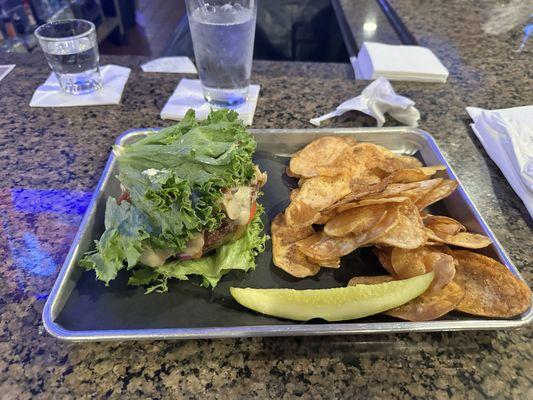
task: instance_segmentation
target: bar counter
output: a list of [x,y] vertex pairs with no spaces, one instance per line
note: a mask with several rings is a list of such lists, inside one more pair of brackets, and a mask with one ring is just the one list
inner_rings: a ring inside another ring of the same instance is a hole
[[[102,56],[101,64],[113,63],[133,68],[120,105],[70,108],[29,108],[32,92],[50,73],[42,55],[1,55],[0,64],[16,63],[16,67],[0,84],[0,217],[3,225],[0,246],[0,397],[7,399],[52,398],[243,398],[248,397],[359,398],[532,398],[532,325],[513,331],[453,332],[387,335],[314,337],[73,344],[58,341],[45,332],[41,320],[42,309],[109,155],[110,146],[119,134],[130,128],[166,126],[172,122],[160,120],[159,112],[181,78],[180,74],[144,74],[138,66],[146,58],[130,56]],[[433,49],[452,73],[447,84],[393,83],[397,92],[413,99],[422,115],[420,127],[433,135],[486,221],[531,286],[533,269],[531,245],[532,222],[525,208],[471,131],[465,105],[495,109],[533,103],[531,62],[533,43],[521,55],[511,51],[520,39],[516,29],[492,37],[480,29],[484,14],[457,0],[455,12],[439,9],[437,20],[430,9],[412,1],[393,1],[396,10],[420,43]],[[350,65],[256,61],[252,81],[262,85],[253,127],[261,128],[310,128],[309,119],[331,110],[341,102],[360,93],[368,82],[355,82]],[[327,122],[325,126],[374,126],[374,120],[361,114],[352,113]],[[451,28],[460,23],[460,33]]]

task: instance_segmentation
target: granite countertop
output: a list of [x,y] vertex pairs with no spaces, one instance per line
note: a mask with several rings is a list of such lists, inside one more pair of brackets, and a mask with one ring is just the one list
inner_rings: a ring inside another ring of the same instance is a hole
[[[533,398],[531,325],[515,331],[453,332],[388,335],[314,337],[73,344],[57,341],[44,331],[41,320],[42,309],[106,161],[110,146],[118,135],[128,128],[169,125],[159,119],[159,113],[181,76],[140,72],[141,57],[102,57],[102,63],[114,63],[134,67],[120,106],[49,109],[31,109],[28,105],[33,91],[50,73],[41,56],[2,55],[0,64],[17,63],[17,67],[0,84],[0,215],[3,239],[0,244],[0,397],[7,399],[52,398],[220,398],[270,397],[339,398]],[[452,72],[448,84],[393,83],[398,92],[414,99],[422,114],[421,127],[433,134],[466,189],[520,271],[531,284],[533,271],[531,245],[532,223],[527,211],[471,132],[464,107],[468,105],[496,108],[533,104],[531,59],[533,42],[520,54],[512,53],[519,40],[519,27],[490,36],[480,28],[491,8],[502,3],[488,0],[481,8],[457,0],[441,7],[420,0],[392,1],[403,21],[421,43],[432,48]],[[309,127],[308,118],[327,112],[365,87],[364,81],[355,83],[349,64],[316,64],[255,62],[253,80],[262,86],[253,127]],[[326,126],[372,126],[372,120],[359,114],[351,114],[328,122]]]

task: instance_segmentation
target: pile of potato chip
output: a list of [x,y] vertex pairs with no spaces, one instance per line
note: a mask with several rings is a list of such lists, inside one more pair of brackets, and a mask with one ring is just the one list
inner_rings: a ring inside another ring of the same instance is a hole
[[309,144],[293,156],[286,173],[290,176],[299,179],[298,187],[291,191],[289,205],[283,214],[278,214],[272,222],[273,261],[275,265],[293,276],[301,278],[316,275],[321,268],[340,268],[340,258],[361,247],[374,246],[373,250],[389,275],[361,277],[354,277],[348,285],[379,283],[399,279],[404,279],[434,271],[435,277],[431,287],[423,295],[400,307],[390,310],[385,314],[411,321],[433,320],[453,310],[487,317],[513,317],[527,310],[531,301],[531,290],[504,266],[491,258],[467,250],[451,250],[448,245],[469,249],[480,249],[492,244],[487,236],[468,232],[460,222],[448,217],[428,214],[423,209],[451,194],[457,187],[457,181],[433,176],[445,166],[424,167],[415,157],[397,155],[379,145],[357,142],[348,136],[321,137]]

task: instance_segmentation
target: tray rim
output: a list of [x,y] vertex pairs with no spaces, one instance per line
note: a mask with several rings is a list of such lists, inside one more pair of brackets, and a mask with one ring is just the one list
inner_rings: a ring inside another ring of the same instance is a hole
[[[80,239],[89,220],[95,212],[97,201],[101,190],[108,180],[115,157],[112,150],[71,245],[42,311],[42,319],[45,330],[52,336],[61,340],[75,342],[126,340],[162,340],[254,337],[297,336],[360,334],[423,332],[470,331],[519,328],[528,324],[533,320],[533,306],[518,319],[491,319],[473,318],[469,320],[441,320],[417,322],[402,321],[386,322],[363,322],[315,324],[311,325],[296,323],[285,325],[265,325],[193,328],[130,329],[108,330],[84,330],[76,331],[65,329],[53,320],[53,312],[58,295],[66,283],[68,275],[75,266],[72,261]],[[449,176],[458,181],[458,189],[472,209],[474,217],[492,240],[496,251],[504,261],[505,266],[521,280],[527,283],[510,259],[506,252],[485,221],[474,203],[464,189],[461,182],[445,158],[432,135],[419,128],[405,127],[337,128],[298,128],[294,129],[274,128],[249,129],[255,135],[279,133],[304,134],[351,134],[364,132],[373,133],[395,133],[408,132],[419,136],[429,144],[442,164],[446,166]],[[159,130],[161,128],[139,128],[127,130],[116,138],[115,144],[120,144],[128,137],[146,132]]]

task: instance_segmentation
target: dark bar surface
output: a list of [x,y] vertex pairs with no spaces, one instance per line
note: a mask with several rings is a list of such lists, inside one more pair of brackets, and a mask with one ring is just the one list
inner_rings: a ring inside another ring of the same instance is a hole
[[391,23],[385,10],[377,0],[363,0],[359,1],[347,0],[331,0],[333,5],[346,47],[350,57],[357,56],[358,51],[364,41],[379,42],[390,44],[415,44],[404,42]]

